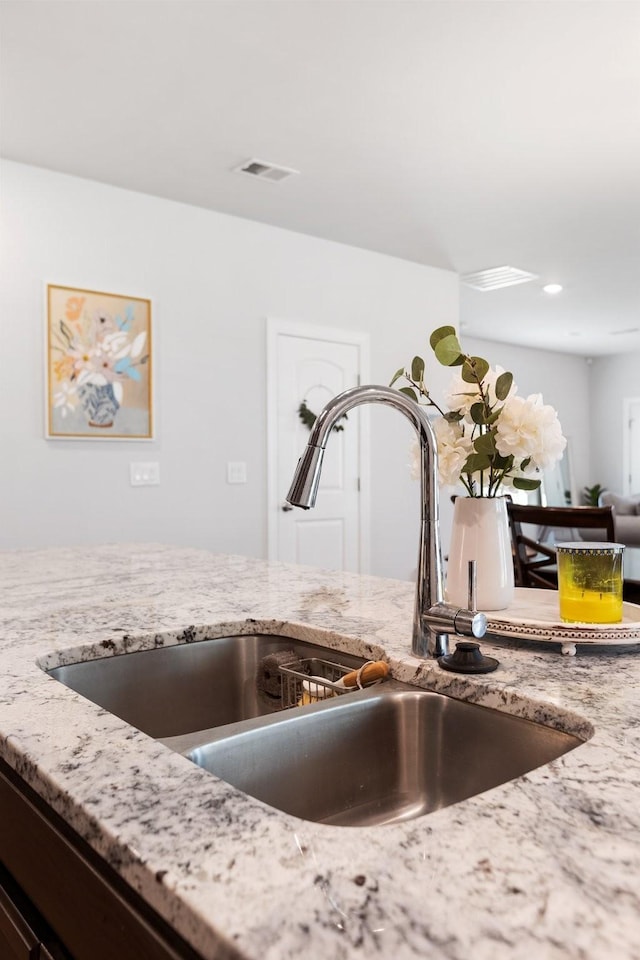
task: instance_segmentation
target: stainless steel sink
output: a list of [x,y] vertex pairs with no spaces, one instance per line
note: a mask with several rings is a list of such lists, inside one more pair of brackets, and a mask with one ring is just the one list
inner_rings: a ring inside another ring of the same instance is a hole
[[582,743],[577,737],[497,711],[391,681],[383,685],[270,718],[237,725],[235,730],[216,734],[194,748],[195,737],[171,744],[196,764],[270,806],[307,820],[343,826],[379,825],[418,817],[488,790],[555,759]]
[[[208,639],[113,656],[62,666],[49,671],[50,675],[85,697],[154,738],[165,738],[274,713],[281,709],[280,676],[270,668],[278,654],[289,652],[301,659],[336,654],[321,647],[286,637],[257,634]],[[338,659],[348,667],[358,668],[364,660],[341,653]]]
[[364,663],[361,659],[289,638],[256,634],[210,639],[130,653],[54,668],[51,676],[250,795],[285,812],[312,821],[349,826],[383,824],[417,817],[493,788],[558,757],[582,743],[577,737],[513,716],[395,681],[319,702],[282,711],[279,693],[280,673],[274,665],[286,652],[301,659],[317,657],[338,661],[352,669]]

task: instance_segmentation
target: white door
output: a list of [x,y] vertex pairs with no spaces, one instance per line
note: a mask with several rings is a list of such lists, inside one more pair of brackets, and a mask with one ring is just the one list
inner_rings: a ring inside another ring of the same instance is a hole
[[366,360],[367,339],[365,335],[306,325],[269,321],[268,379],[269,389],[268,420],[269,442],[269,559],[363,573],[368,570],[366,501],[362,473],[366,466],[366,445],[363,433],[364,412],[359,408],[349,413],[340,430],[333,431],[327,443],[316,506],[308,511],[288,506],[285,500],[297,462],[309,440],[310,429],[300,417],[299,408],[304,403],[308,411],[317,416],[326,403],[340,392],[359,383]]
[[640,493],[640,398],[625,399],[625,448],[623,458],[625,469],[624,481],[626,488],[623,492],[628,495]]

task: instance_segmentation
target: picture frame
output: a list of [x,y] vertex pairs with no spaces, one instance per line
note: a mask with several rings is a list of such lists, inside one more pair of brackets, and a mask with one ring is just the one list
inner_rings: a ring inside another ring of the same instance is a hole
[[46,438],[82,440],[149,440],[154,438],[152,382],[153,366],[151,300],[143,298],[48,283],[46,301]]

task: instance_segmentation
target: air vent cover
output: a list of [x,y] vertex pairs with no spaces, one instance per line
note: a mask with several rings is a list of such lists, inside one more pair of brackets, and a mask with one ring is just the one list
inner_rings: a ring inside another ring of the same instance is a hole
[[297,170],[274,164],[254,158],[246,161],[237,167],[233,168],[233,172],[241,173],[256,179],[260,179],[268,182],[277,183],[291,176],[300,173]]
[[526,282],[536,279],[538,275],[509,266],[501,266],[461,276],[462,282],[476,290],[485,291],[497,289]]

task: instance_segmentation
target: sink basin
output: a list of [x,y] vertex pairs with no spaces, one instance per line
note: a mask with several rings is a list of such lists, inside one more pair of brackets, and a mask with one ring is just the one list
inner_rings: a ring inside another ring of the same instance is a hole
[[549,727],[392,680],[381,685],[283,711],[278,663],[286,652],[301,659],[327,658],[352,669],[362,665],[362,659],[285,637],[256,634],[209,639],[129,653],[53,668],[50,675],[215,775],[266,804],[306,820],[344,826],[366,826],[390,823],[420,816],[491,789],[556,758],[582,743],[581,739]]
[[384,824],[414,818],[478,794],[506,782],[556,758],[582,743],[577,737],[516,717],[391,680],[383,685],[248,724],[182,752],[196,764],[265,803],[306,820],[344,826],[364,826]]
[[[269,670],[275,656],[288,651],[301,659],[322,656],[332,652],[319,646],[280,636],[256,634],[208,639],[113,656],[58,667],[48,671],[50,675],[90,700],[156,739],[166,738],[273,713],[281,709],[278,675]],[[347,667],[356,668],[362,665],[363,659],[340,653],[339,660]]]

